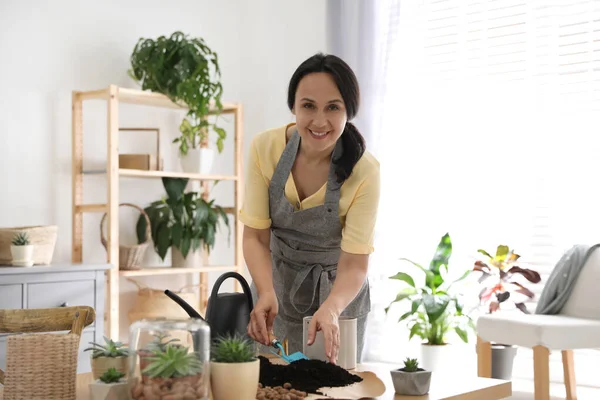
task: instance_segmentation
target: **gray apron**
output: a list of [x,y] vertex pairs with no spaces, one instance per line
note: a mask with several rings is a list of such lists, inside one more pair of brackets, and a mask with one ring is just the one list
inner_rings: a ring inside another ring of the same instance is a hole
[[[270,245],[272,260],[274,289],[279,303],[279,312],[274,322],[274,333],[281,340],[287,339],[289,353],[303,350],[303,317],[313,315],[329,295],[337,272],[337,264],[341,253],[342,227],[338,211],[341,185],[337,181],[334,163],[331,161],[324,204],[303,210],[296,211],[285,196],[285,186],[295,160],[301,139],[296,130],[288,142],[274,172],[269,188],[269,201],[270,217],[272,222]],[[357,318],[357,362],[361,360],[367,316],[371,306],[368,280],[358,294],[341,315]],[[340,156],[342,150],[341,138],[336,144],[332,157],[332,161]],[[257,298],[255,285],[251,284],[255,302]]]

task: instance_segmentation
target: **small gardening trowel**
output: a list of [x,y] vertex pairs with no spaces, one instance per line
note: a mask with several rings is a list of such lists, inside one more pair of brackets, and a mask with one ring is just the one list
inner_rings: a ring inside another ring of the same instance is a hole
[[303,359],[308,360],[310,359],[307,356],[301,352],[296,352],[287,356],[285,349],[279,340],[271,332],[269,335],[269,339],[273,348],[281,350],[281,354],[273,350],[271,350],[272,353],[278,356],[289,363]]

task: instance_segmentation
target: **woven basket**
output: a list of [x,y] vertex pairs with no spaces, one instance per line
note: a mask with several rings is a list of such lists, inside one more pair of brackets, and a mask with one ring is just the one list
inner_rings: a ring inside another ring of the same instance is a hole
[[13,238],[16,233],[26,232],[28,236],[30,243],[34,245],[33,256],[34,265],[47,265],[51,263],[57,239],[57,235],[58,227],[53,225],[49,226],[28,226],[0,228],[0,264],[7,265],[12,262],[12,256],[10,248]]
[[3,400],[76,400],[76,382],[78,351],[80,339],[79,335],[73,334],[26,334],[7,337],[7,350],[5,383],[3,395]]
[[[163,289],[159,290],[142,286],[136,281],[128,277],[127,280],[135,284],[139,289],[134,303],[128,312],[129,324],[142,319],[154,319],[158,318],[187,319],[189,316],[184,309],[165,294]],[[199,297],[193,292],[184,292],[183,289],[198,285],[191,285],[174,292],[198,311]]]
[[[129,203],[121,203],[120,206],[128,206],[136,209],[143,215],[146,221],[146,240],[142,243],[135,245],[119,245],[119,269],[124,270],[136,270],[140,269],[140,263],[146,250],[151,242],[151,222],[146,212],[141,208],[136,205]],[[108,252],[108,243],[104,235],[104,226],[107,215],[107,213],[105,213],[102,218],[100,225],[101,242]]]

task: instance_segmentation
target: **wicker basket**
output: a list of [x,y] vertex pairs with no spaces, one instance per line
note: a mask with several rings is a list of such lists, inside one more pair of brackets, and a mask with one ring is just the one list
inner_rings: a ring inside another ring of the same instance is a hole
[[[136,270],[140,269],[140,263],[146,250],[151,242],[151,222],[146,212],[141,208],[136,205],[129,203],[121,203],[120,206],[128,206],[136,209],[143,215],[146,220],[146,240],[142,243],[135,245],[119,245],[119,269],[124,270]],[[105,212],[101,221],[100,226],[101,241],[106,250],[108,250],[108,244],[104,234],[104,225],[107,215]]]
[[0,228],[0,265],[9,265],[12,261],[12,256],[10,248],[13,238],[16,233],[24,232],[28,235],[30,243],[34,245],[33,256],[34,265],[47,265],[51,263],[57,238],[58,226],[50,225],[52,226],[30,226],[16,227]]
[[[127,280],[135,284],[139,289],[134,303],[128,312],[129,324],[142,319],[154,319],[158,318],[177,319],[187,319],[189,316],[184,309],[165,294],[163,289],[154,289],[143,286],[133,279],[127,277]],[[184,292],[184,289],[193,287],[198,285],[191,285],[174,292],[180,296],[185,301],[197,310],[198,310],[199,299],[195,292]]]
[[25,334],[21,335],[9,336],[7,340],[7,349],[5,383],[3,396],[3,400],[30,400],[34,399],[55,400],[76,400],[76,379],[79,343],[80,339],[79,335],[73,334]]

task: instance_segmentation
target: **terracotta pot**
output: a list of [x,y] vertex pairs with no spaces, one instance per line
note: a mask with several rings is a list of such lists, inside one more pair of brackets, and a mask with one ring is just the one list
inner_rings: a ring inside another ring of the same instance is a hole
[[107,371],[111,368],[114,368],[118,371],[125,373],[127,378],[128,372],[128,356],[122,356],[120,357],[105,357],[91,358],[91,365],[93,377],[94,379],[98,379]]
[[227,400],[231,399],[244,400],[255,400],[259,381],[260,366],[260,362],[257,358],[255,361],[240,363],[227,363],[211,362],[211,367],[210,376],[212,395],[214,400]]

